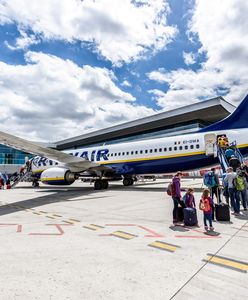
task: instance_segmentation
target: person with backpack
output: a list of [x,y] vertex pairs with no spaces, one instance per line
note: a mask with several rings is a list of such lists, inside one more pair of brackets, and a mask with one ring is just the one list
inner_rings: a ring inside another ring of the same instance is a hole
[[220,195],[220,185],[219,178],[215,171],[215,168],[211,168],[211,171],[205,174],[204,177],[204,184],[207,186],[211,193],[211,197],[213,201],[214,200],[213,196],[215,195],[218,203],[221,202]]
[[234,155],[232,155],[229,161],[229,166],[232,167],[234,172],[236,172],[237,169],[240,168],[241,164],[238,158]]
[[181,184],[180,180],[183,174],[181,173],[183,172],[178,171],[175,175],[172,180],[171,187],[171,194],[173,201],[174,206],[173,209],[173,223],[176,223],[180,221],[179,218],[179,205],[184,208],[185,206],[182,200],[181,191]]
[[194,208],[196,207],[195,203],[195,199],[193,193],[194,193],[194,189],[192,188],[188,188],[188,189],[184,196],[183,197],[183,201],[185,205],[186,208]]
[[246,181],[245,177],[242,172],[242,171],[239,170],[237,173],[236,182],[236,187],[237,193],[236,191],[236,196],[238,199],[238,201],[237,202],[240,207],[240,201],[242,198],[242,204],[245,211],[247,210],[247,200],[246,185]]
[[[199,209],[203,211],[204,223],[204,227],[206,231],[213,231],[214,229],[212,225],[212,212],[213,202],[211,197],[210,196],[210,190],[205,188],[201,197],[199,205]],[[207,220],[209,224],[209,228],[207,222]]]
[[235,216],[240,214],[240,210],[239,207],[240,207],[239,203],[239,199],[237,196],[236,183],[236,179],[237,175],[236,172],[234,172],[232,167],[228,167],[230,168],[227,168],[227,172],[226,176],[224,180],[227,182],[228,186],[228,191],[231,201],[231,205],[234,211]]

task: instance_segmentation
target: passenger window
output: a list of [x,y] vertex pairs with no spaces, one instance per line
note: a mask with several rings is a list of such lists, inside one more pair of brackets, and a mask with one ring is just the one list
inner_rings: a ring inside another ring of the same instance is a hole
[[129,152],[126,152],[126,155],[129,155]]
[[145,150],[145,153],[148,153],[148,150]]
[[169,147],[169,151],[172,151],[172,147]]
[[135,154],[134,153],[134,151],[131,151],[131,155]]
[[194,145],[190,145],[190,149],[194,149]]
[[119,152],[118,155],[119,156],[122,154]]
[[164,152],[168,151],[167,150],[167,148],[164,148]]
[[179,146],[179,150],[182,150],[184,148],[181,146]]
[[200,147],[199,143],[198,145],[197,143],[196,148],[199,149]]
[[140,150],[140,154],[144,153],[143,152],[143,150]]
[[157,152],[157,149],[154,149],[154,152]]
[[159,152],[162,152],[162,148],[159,148]]
[[117,156],[117,153],[115,153],[114,156]]
[[122,152],[123,157],[125,154],[125,152]]
[[150,149],[150,153],[154,152],[153,151],[153,149]]
[[186,146],[185,144],[185,150],[189,149],[188,148],[187,144]]
[[135,151],[135,154],[138,154],[138,151]]
[[177,149],[177,147],[174,147],[175,152]]

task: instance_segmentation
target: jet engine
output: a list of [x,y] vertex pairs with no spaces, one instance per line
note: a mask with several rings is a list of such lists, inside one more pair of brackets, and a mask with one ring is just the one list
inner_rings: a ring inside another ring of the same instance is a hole
[[42,183],[48,184],[51,185],[68,185],[72,184],[75,180],[75,174],[71,172],[68,169],[56,167],[52,167],[54,168],[50,168],[42,172],[40,179]]

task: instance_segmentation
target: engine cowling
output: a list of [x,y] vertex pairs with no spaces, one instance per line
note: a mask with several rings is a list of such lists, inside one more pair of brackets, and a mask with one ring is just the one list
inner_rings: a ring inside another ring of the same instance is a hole
[[42,172],[40,179],[42,183],[43,183],[51,185],[68,185],[72,184],[75,180],[75,174],[71,172],[68,169],[56,167],[52,167],[54,168],[50,168]]

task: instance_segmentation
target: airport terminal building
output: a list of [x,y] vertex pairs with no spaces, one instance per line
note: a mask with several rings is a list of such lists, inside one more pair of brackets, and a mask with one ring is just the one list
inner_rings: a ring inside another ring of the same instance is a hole
[[[225,118],[234,111],[236,107],[225,101],[221,96],[208,100],[193,104],[180,108],[157,114],[114,126],[56,142],[51,147],[61,150],[75,149],[85,147],[111,144],[116,143],[126,142],[134,140],[140,140],[185,134],[192,132],[221,120]],[[29,154],[10,148],[6,146],[0,145],[0,172],[12,173],[17,170],[25,163],[25,159],[30,156]]]

